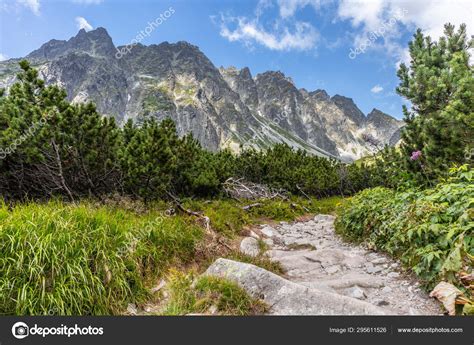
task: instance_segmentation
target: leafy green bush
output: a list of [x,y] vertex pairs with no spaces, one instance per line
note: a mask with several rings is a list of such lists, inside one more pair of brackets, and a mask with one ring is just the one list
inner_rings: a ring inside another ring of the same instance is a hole
[[57,202],[50,202],[46,204],[30,204],[15,206],[11,211],[4,205],[0,207],[0,314],[31,315],[96,315],[121,313],[128,302],[139,302],[147,297],[146,281],[162,274],[171,264],[192,259],[197,241],[202,237],[202,229],[187,223],[186,218],[166,217],[157,212],[139,216],[132,212],[121,210],[113,210],[88,204],[70,205]]
[[365,190],[348,200],[338,211],[339,216],[336,223],[337,231],[344,236],[355,241],[363,241],[375,249],[386,251],[395,256],[400,257],[403,263],[410,268],[421,278],[427,288],[431,288],[441,280],[453,283],[470,295],[468,289],[463,286],[459,276],[462,270],[468,273],[473,271],[474,239],[474,185],[473,181],[474,171],[465,166],[451,171],[457,175],[433,188],[421,191],[413,190],[397,192],[381,187]]

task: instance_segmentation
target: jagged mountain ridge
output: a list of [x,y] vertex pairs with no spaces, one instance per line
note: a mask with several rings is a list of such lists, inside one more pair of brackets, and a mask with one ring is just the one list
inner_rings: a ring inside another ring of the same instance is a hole
[[[42,78],[49,84],[58,84],[66,89],[70,100],[75,102],[89,100],[95,102],[99,111],[107,116],[114,116],[121,125],[129,119],[139,122],[150,116],[160,119],[170,117],[175,121],[179,135],[191,132],[208,149],[215,150],[225,147],[238,151],[241,145],[265,148],[277,142],[285,142],[294,147],[304,149],[313,154],[338,158],[348,161],[358,158],[370,152],[371,148],[364,140],[364,133],[368,133],[382,143],[387,144],[403,123],[375,109],[367,117],[360,111],[351,99],[337,95],[331,98],[323,89],[310,92],[296,87],[291,79],[280,72],[269,71],[252,77],[250,69],[218,68],[195,46],[183,41],[172,44],[167,42],[148,46],[138,44],[122,55],[123,47],[115,47],[110,36],[103,27],[87,32],[81,29],[78,34],[67,41],[51,40],[25,57],[38,69]],[[14,82],[18,59],[11,59],[0,63],[0,87],[7,87]]]

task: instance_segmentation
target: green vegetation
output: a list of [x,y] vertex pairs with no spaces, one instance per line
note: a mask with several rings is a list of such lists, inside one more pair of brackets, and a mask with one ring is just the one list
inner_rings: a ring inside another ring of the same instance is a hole
[[474,46],[474,39],[467,39],[466,25],[461,25],[457,33],[453,25],[447,24],[445,28],[445,34],[436,42],[418,30],[409,46],[411,66],[402,64],[398,72],[400,82],[396,92],[412,104],[410,111],[405,105],[403,109],[406,126],[401,131],[402,142],[399,148],[386,148],[384,153],[378,155],[372,170],[373,184],[394,187],[402,185],[406,187],[420,186],[427,187],[433,186],[447,176],[449,168],[453,165],[472,164],[474,157],[474,75],[473,66],[469,64],[469,47]]
[[474,156],[474,83],[473,68],[470,64],[468,48],[473,46],[474,41],[466,39],[466,27],[462,24],[457,33],[449,23],[445,28],[445,36],[434,42],[418,30],[409,46],[411,61],[410,67],[402,64],[398,72],[400,82],[397,92],[412,103],[411,111],[404,107],[406,125],[402,131],[402,142],[400,148],[387,148],[372,158],[357,162],[361,166],[369,162],[371,182],[374,186],[385,186],[365,190],[350,199],[338,210],[337,231],[349,239],[366,243],[374,249],[386,251],[402,260],[405,265],[421,278],[427,288],[432,289],[439,281],[448,281],[464,291],[468,301],[458,307],[460,313],[471,314],[474,306],[472,284],[465,276],[473,275],[474,257],[474,189],[472,163]]
[[467,165],[457,169],[452,169],[453,176],[447,181],[425,190],[410,190],[398,192],[381,187],[366,190],[349,199],[338,211],[336,226],[338,232],[350,240],[362,241],[374,249],[385,251],[396,257],[418,276],[427,288],[431,289],[442,280],[453,283],[471,297],[472,291],[460,281],[462,272],[472,273],[474,260],[474,170],[468,170]]
[[[245,203],[230,199],[223,199],[213,200],[205,202],[193,200],[186,201],[184,204],[187,208],[202,212],[210,218],[211,225],[214,230],[228,236],[233,236],[240,233],[244,226],[248,225],[257,224],[263,220],[286,221],[290,221],[294,220],[298,217],[310,213],[330,213],[334,212],[337,204],[343,202],[343,197],[333,197],[318,200],[314,198],[310,200],[299,197],[293,197],[287,201],[275,199],[273,200],[258,200]],[[248,210],[243,210],[242,207],[249,203],[259,203],[259,207],[253,207]]]
[[[27,61],[22,61],[17,83],[6,93],[0,89],[0,191],[3,202],[0,207],[0,314],[33,315],[58,314],[62,315],[121,314],[129,303],[141,303],[150,298],[149,286],[175,266],[185,270],[213,260],[217,255],[255,264],[281,274],[282,268],[261,255],[254,258],[234,252],[229,243],[253,225],[266,220],[292,220],[309,213],[330,213],[340,204],[337,231],[349,239],[366,243],[375,249],[389,252],[417,274],[429,289],[441,280],[452,282],[473,298],[461,275],[473,273],[473,209],[474,191],[472,161],[474,154],[474,79],[469,57],[465,26],[455,33],[453,25],[446,25],[445,37],[434,43],[419,30],[410,46],[411,66],[400,66],[398,93],[411,102],[412,110],[404,109],[406,123],[400,148],[388,148],[374,156],[351,165],[311,155],[281,143],[262,151],[246,149],[237,156],[227,150],[212,152],[203,149],[191,135],[178,137],[173,120],[167,119],[160,122],[146,116],[142,123],[128,122],[122,129],[111,119],[100,115],[93,104],[72,104],[67,101],[65,90],[53,85],[47,87]],[[207,313],[212,305],[221,314],[249,315],[262,312],[265,307],[233,284],[224,280],[176,272],[171,274],[171,300],[165,314]],[[288,199],[238,201],[225,198],[224,184],[231,176],[285,191]],[[212,235],[207,234],[195,219],[181,212],[183,207],[205,214],[210,220]],[[158,111],[156,100],[145,98],[144,105]],[[194,89],[182,89],[185,101],[194,93]],[[260,204],[245,211],[242,207],[251,203]],[[450,177],[447,172],[454,165],[459,167]],[[345,203],[342,196],[355,195]],[[169,217],[167,209],[172,209],[176,212]],[[474,309],[471,302],[464,311]]]
[[[212,245],[204,236],[204,229],[196,224],[195,219],[185,215],[169,215],[165,212],[170,206],[162,202],[155,202],[145,207],[142,203],[124,200],[117,202],[108,200],[106,205],[85,201],[76,205],[53,200],[45,203],[22,203],[9,207],[4,204],[0,207],[0,292],[0,314],[31,315],[98,315],[123,313],[128,303],[140,304],[152,297],[148,290],[157,278],[165,276],[171,267],[184,267],[195,263],[202,270],[220,256],[254,264],[277,273],[282,273],[282,267],[263,256],[251,257],[228,249],[203,255],[197,251]],[[245,225],[257,224],[261,219],[269,216],[264,206],[262,211],[250,213],[241,209],[242,203],[233,200],[210,203],[191,201],[186,204],[209,212],[212,228],[232,238],[240,234]],[[289,211],[283,219],[292,220],[305,211],[294,211],[288,206],[290,202],[262,201],[263,205],[273,205]],[[305,204],[305,200],[295,199],[291,202]],[[325,205],[324,201],[314,201],[315,205]],[[208,282],[213,287],[220,287],[217,283]],[[227,289],[225,284],[221,287]]]
[[[65,91],[54,85],[46,86],[38,77],[38,72],[26,61],[22,61],[17,83],[12,86],[7,95],[0,89],[0,188],[3,198],[9,200],[42,199],[57,196],[75,200],[85,197],[100,197],[113,193],[139,198],[146,201],[168,199],[171,194],[181,197],[218,197],[224,194],[222,186],[229,177],[236,177],[278,188],[282,188],[295,195],[308,195],[320,197],[350,194],[370,186],[370,172],[363,166],[348,166],[340,162],[310,155],[302,150],[295,150],[284,144],[279,144],[265,151],[245,150],[238,156],[225,149],[215,153],[203,149],[191,135],[178,137],[174,123],[170,118],[158,123],[153,116],[147,116],[139,123],[127,122],[123,128],[118,127],[112,118],[102,117],[92,103],[82,104],[72,104],[67,101]],[[145,98],[145,105],[156,109],[156,100]]]
[[[221,278],[212,277],[206,276],[196,277],[192,274],[185,274],[175,271],[170,278],[170,301],[164,314],[169,315],[182,315],[198,313],[216,314],[225,315],[237,315],[242,316],[246,315],[263,314],[267,307],[259,300],[251,297],[241,288],[236,284]],[[214,312],[210,312],[213,306],[215,308]]]
[[182,217],[168,217],[158,212],[151,212],[139,216],[131,211],[113,210],[88,203],[75,206],[53,201],[45,204],[27,204],[15,206],[10,210],[4,204],[0,209],[0,269],[2,273],[0,277],[0,314],[33,315],[57,314],[61,315],[110,314],[120,313],[128,302],[138,302],[149,296],[145,286],[147,280],[163,274],[170,265],[188,262],[194,258],[196,245],[203,235],[203,229]]

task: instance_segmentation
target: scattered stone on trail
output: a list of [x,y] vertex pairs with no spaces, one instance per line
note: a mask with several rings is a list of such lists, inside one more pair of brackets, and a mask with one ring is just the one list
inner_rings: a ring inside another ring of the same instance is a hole
[[381,267],[375,266],[370,266],[372,267],[368,267],[367,270],[368,273],[372,274],[380,272],[383,270]]
[[260,240],[260,236],[253,231],[251,229],[249,233],[250,237],[252,237],[258,240],[259,238]]
[[263,228],[259,231],[265,236],[268,237],[273,237],[275,233],[275,229],[269,226],[267,226]]
[[380,307],[388,314],[397,315],[441,315],[440,305],[423,291],[406,288],[416,284],[415,277],[408,275],[402,275],[397,271],[400,266],[398,262],[384,254],[367,249],[362,246],[346,242],[335,233],[334,224],[335,217],[330,215],[317,215],[310,221],[285,224],[271,228],[274,245],[270,247],[266,254],[273,260],[280,263],[285,272],[285,276],[291,281],[312,289],[326,292],[330,292],[355,299],[351,294],[356,286],[366,294],[364,301]]
[[262,268],[250,264],[238,262],[231,260],[220,258],[213,263],[204,274],[228,279],[237,283],[253,297],[262,299],[269,307],[269,313],[275,315],[385,315],[383,310],[369,303],[341,295],[333,293],[309,288],[300,284],[292,282]]
[[130,303],[129,305],[128,303],[127,309],[127,313],[131,315],[136,315],[138,312],[137,308],[135,304]]
[[325,269],[328,274],[333,274],[337,273],[340,269],[339,266],[335,265]]
[[269,245],[267,246],[272,246],[274,245],[274,241],[270,238],[265,239],[263,240],[265,244]]
[[244,254],[254,257],[258,256],[260,251],[257,239],[256,239],[252,237],[246,237],[241,241],[240,246],[240,251]]
[[349,296],[354,298],[361,299],[365,299],[366,297],[365,292],[360,288],[357,286],[355,286],[349,290]]
[[449,315],[455,315],[455,311],[456,297],[464,295],[458,288],[451,284],[446,282],[441,282],[436,285],[432,292],[430,293],[430,297],[433,297],[441,301],[448,312]]
[[387,275],[387,277],[392,278],[397,278],[401,275],[397,272],[389,272]]
[[382,257],[383,258],[377,258],[372,260],[371,262],[376,265],[381,264],[386,264],[387,260],[386,259]]
[[[225,259],[218,259],[209,267],[205,274],[229,279],[237,283],[252,296],[263,300],[269,307],[269,314],[283,315],[438,315],[442,313],[439,303],[418,288],[419,284],[413,275],[398,273],[400,264],[385,254],[375,252],[360,245],[346,242],[335,233],[334,224],[335,217],[330,215],[318,215],[309,221],[292,223],[282,222],[278,225],[262,225],[258,232],[269,248],[265,254],[272,260],[278,262],[285,272],[285,278],[253,265]],[[247,237],[241,243],[241,251],[259,252],[258,241],[253,237]]]

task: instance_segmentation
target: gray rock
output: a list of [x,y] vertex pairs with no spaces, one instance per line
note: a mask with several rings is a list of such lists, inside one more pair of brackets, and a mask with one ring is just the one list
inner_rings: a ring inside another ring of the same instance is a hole
[[217,314],[218,310],[218,307],[215,305],[211,305],[208,310],[208,313],[212,315],[213,315]]
[[392,292],[392,288],[388,286],[386,286],[382,289],[382,293],[390,293]]
[[329,292],[312,289],[285,279],[273,273],[253,265],[220,258],[213,263],[204,274],[228,279],[237,283],[253,297],[262,299],[266,304],[270,306],[270,314],[279,315],[383,315],[386,313],[381,309],[363,301]]
[[127,312],[131,315],[136,315],[138,312],[138,310],[135,304],[128,304],[127,308]]
[[251,229],[249,233],[250,237],[252,237],[258,240],[259,238],[260,240],[260,236],[253,231]]
[[325,269],[328,274],[334,274],[340,271],[340,267],[336,265],[329,267]]
[[240,250],[242,253],[253,257],[258,256],[260,251],[259,248],[257,239],[256,239],[252,237],[246,237],[241,241],[240,246]]
[[266,226],[260,230],[263,235],[267,237],[273,237],[275,234],[275,229],[269,226]]
[[397,278],[401,275],[397,272],[389,272],[387,275],[387,277],[392,278]]
[[270,238],[267,238],[263,240],[265,244],[269,245],[267,246],[272,246],[274,245],[274,241]]
[[362,289],[357,286],[355,286],[349,290],[349,296],[358,299],[364,299],[367,297],[365,293]]
[[377,259],[373,259],[371,262],[376,265],[381,264],[385,264],[387,261],[387,259],[383,258],[375,258]]
[[370,267],[369,267],[366,269],[368,273],[373,274],[380,272],[384,269],[380,268],[382,267],[374,266]]
[[161,279],[158,285],[154,287],[150,290],[152,294],[153,293],[154,293],[160,290],[165,286],[166,286],[166,281],[162,279]]

